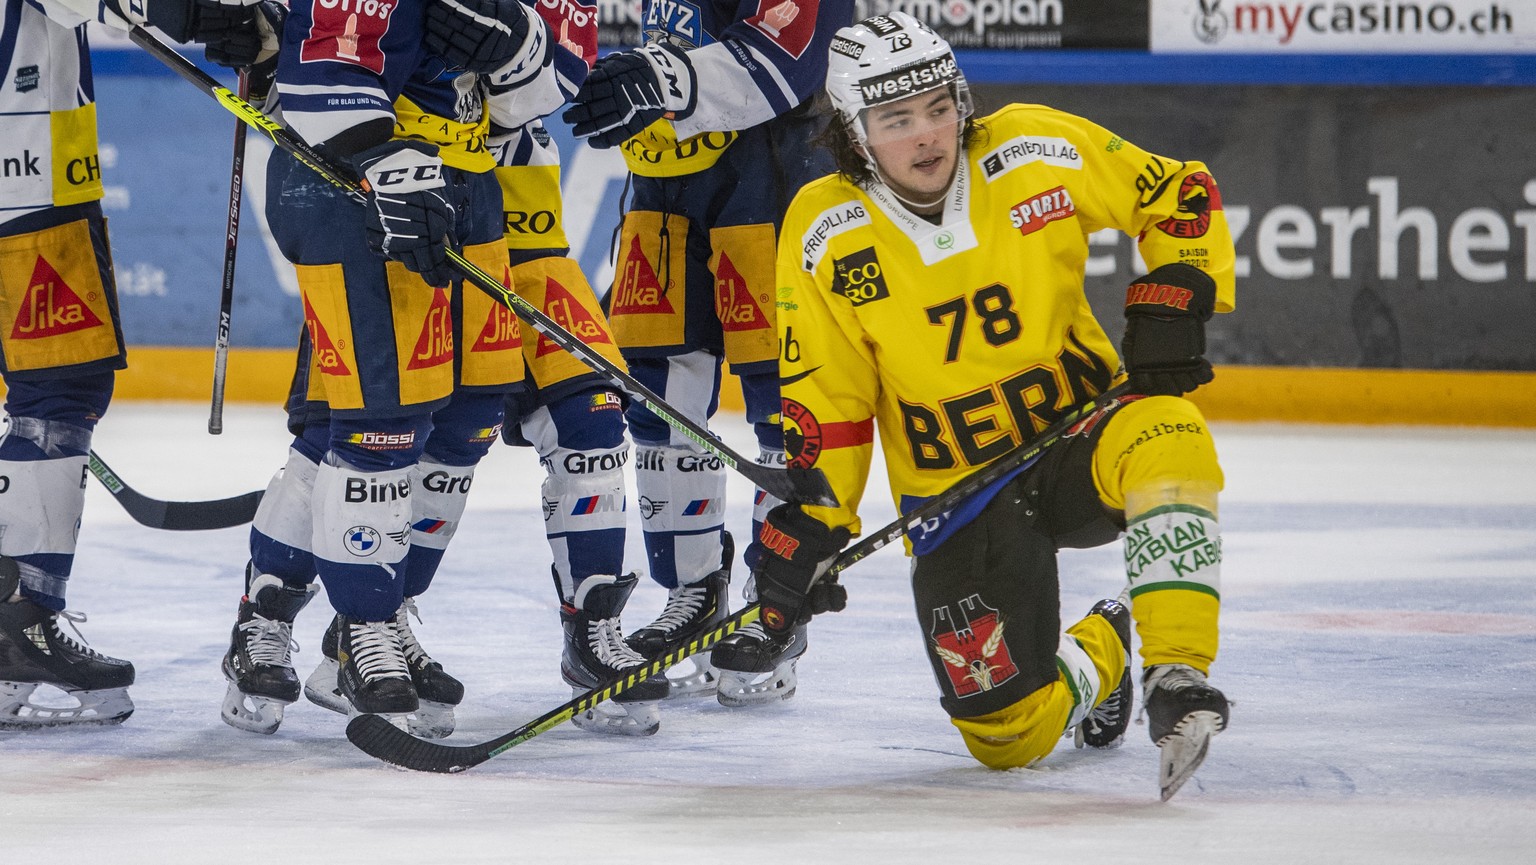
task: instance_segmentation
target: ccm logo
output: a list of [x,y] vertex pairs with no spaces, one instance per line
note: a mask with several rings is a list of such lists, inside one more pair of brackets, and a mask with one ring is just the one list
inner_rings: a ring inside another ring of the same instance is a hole
[[429,183],[440,180],[441,174],[441,166],[437,164],[426,164],[412,167],[385,170],[378,173],[373,179],[374,185],[388,187],[408,183]]

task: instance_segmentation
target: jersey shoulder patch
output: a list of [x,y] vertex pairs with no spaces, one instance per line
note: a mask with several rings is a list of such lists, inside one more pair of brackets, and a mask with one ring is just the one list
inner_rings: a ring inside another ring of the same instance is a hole
[[746,19],[746,23],[765,35],[769,41],[797,61],[805,53],[816,33],[819,0],[758,0],[756,13]]

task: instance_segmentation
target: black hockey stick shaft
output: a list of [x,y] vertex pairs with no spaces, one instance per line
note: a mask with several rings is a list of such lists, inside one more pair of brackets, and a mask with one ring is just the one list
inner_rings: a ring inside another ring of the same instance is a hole
[[[753,603],[709,632],[618,681],[607,683],[493,740],[473,745],[457,746],[417,739],[378,715],[358,715],[347,726],[347,738],[361,750],[385,762],[417,771],[455,773],[476,766],[653,676],[663,674],[667,668],[710,647],[738,629],[758,619],[759,606]],[[963,500],[1041,455],[1049,447],[1072,434],[1076,426],[1129,392],[1123,383],[1056,421],[1034,437],[903,516],[844,550],[829,568],[823,579],[830,579],[857,562],[901,538],[910,531],[958,506]]]
[[[819,469],[776,469],[745,458],[699,424],[692,421],[628,373],[605,358],[538,308],[450,248],[447,257],[463,278],[511,310],[538,331],[671,426],[769,494],[786,501],[835,507],[837,501],[825,476]],[[271,139],[274,143],[357,201],[366,205],[366,191],[349,173],[335,165],[302,139],[233,93],[148,32],[136,26],[129,31],[132,40],[191,83],[212,96],[227,109]]]
[[[248,125],[242,120],[237,120],[234,134],[226,231],[226,240],[220,296],[220,311],[215,346],[215,361],[208,432],[213,435],[221,435],[223,428],[223,413],[238,243],[238,234],[243,194],[244,164]],[[250,78],[248,70],[242,68],[238,73],[238,95],[243,100],[250,99]]]
[[257,490],[230,498],[207,501],[165,501],[151,498],[132,489],[91,450],[88,459],[88,466],[91,472],[134,520],[150,528],[178,531],[209,530],[238,526],[252,521],[265,490]]

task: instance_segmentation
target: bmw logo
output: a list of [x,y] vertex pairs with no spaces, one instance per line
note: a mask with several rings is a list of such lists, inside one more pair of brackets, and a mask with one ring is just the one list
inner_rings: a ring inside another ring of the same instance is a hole
[[367,526],[355,526],[345,531],[344,536],[344,544],[348,551],[359,557],[366,557],[374,553],[379,547],[381,541],[380,534],[374,528]]

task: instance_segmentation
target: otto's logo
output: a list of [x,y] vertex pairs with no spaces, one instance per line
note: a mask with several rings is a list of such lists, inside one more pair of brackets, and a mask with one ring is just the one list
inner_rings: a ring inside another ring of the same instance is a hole
[[1039,230],[1051,222],[1075,216],[1075,207],[1067,190],[1062,185],[1051,190],[1041,193],[1014,206],[1009,213],[1011,223],[1022,235],[1026,236]]
[[38,256],[22,305],[15,319],[11,333],[11,339],[41,339],[102,326],[102,321],[64,280],[47,260]]
[[888,287],[883,277],[883,271],[873,248],[867,248],[834,260],[833,291],[846,297],[856,306],[889,297]]
[[667,298],[665,290],[659,281],[654,268],[643,252],[639,237],[634,237],[617,281],[611,311],[613,315],[626,314],[673,314],[674,310]]
[[364,67],[379,75],[384,72],[384,56],[380,48],[380,41],[390,28],[390,17],[396,5],[392,0],[315,0],[310,8],[313,19],[309,32],[301,47],[300,62],[340,61]]
[[1189,239],[1203,237],[1209,230],[1212,212],[1222,209],[1219,191],[1210,175],[1204,172],[1193,172],[1183,180],[1178,193],[1179,199],[1178,210],[1173,216],[1157,224],[1157,228],[1166,234],[1178,238]]
[[958,602],[960,617],[955,619],[949,604],[934,609],[930,637],[935,655],[943,662],[943,668],[956,697],[963,698],[992,690],[1017,675],[1018,670],[1004,641],[1004,623],[999,616],[997,610],[986,605],[976,593]]

